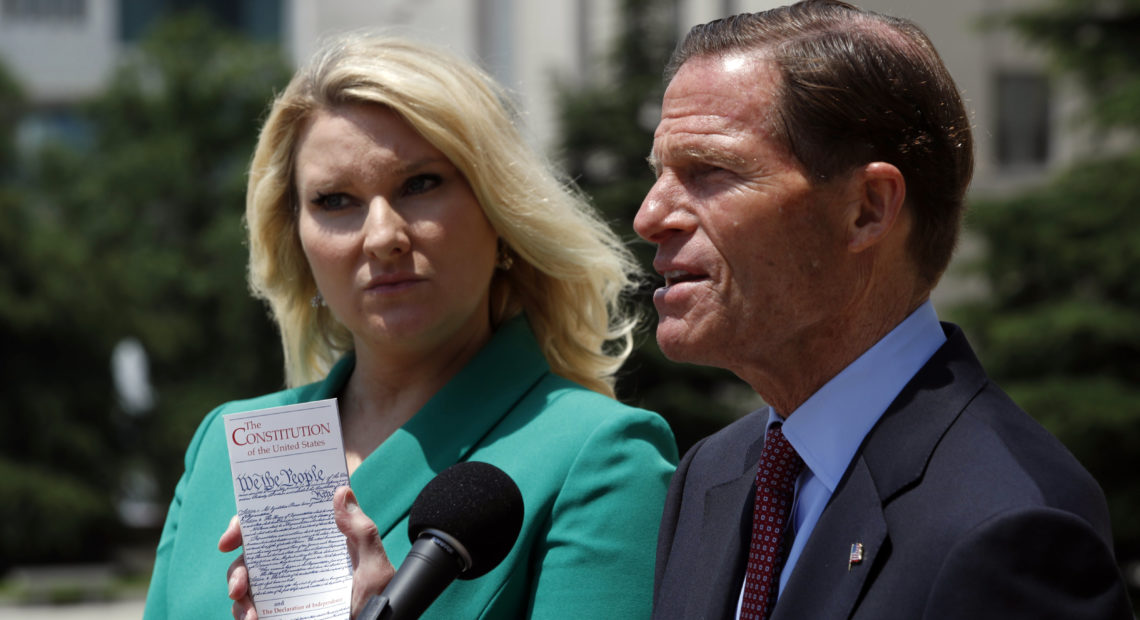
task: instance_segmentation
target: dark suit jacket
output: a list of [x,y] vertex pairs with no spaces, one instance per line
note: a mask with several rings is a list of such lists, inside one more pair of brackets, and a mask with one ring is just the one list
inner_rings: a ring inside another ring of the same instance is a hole
[[[908,384],[865,439],[813,531],[772,614],[772,620],[988,618],[1132,619],[1125,588],[1113,556],[1108,514],[1102,490],[1072,455],[989,381],[958,327],[946,325],[948,340]],[[754,493],[753,479],[763,444],[766,416],[761,412],[749,415],[697,444],[685,455],[672,481],[659,534],[653,616],[659,619],[732,618],[745,569]],[[849,551],[856,541],[864,545],[864,560],[848,568]]]

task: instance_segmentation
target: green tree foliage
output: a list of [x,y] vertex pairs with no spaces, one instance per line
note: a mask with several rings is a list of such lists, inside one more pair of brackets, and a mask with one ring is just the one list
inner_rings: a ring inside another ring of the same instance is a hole
[[18,121],[23,114],[24,100],[21,88],[4,67],[0,65],[0,183],[13,175],[15,166],[15,132]]
[[[0,563],[96,559],[123,536],[114,501],[123,495],[127,471],[146,471],[154,478],[163,510],[182,468],[182,454],[198,421],[214,405],[281,386],[282,366],[277,337],[263,306],[249,297],[244,277],[245,254],[243,225],[245,172],[258,127],[272,93],[287,82],[290,71],[275,48],[253,44],[218,29],[202,16],[189,16],[166,22],[129,54],[105,91],[80,110],[91,133],[85,145],[52,144],[26,165],[25,177],[7,183],[0,194],[0,352],[5,410],[0,423]],[[135,337],[147,349],[157,402],[146,415],[129,416],[111,384],[110,357],[116,342]]]
[[[622,0],[619,21],[622,27],[603,71],[591,75],[585,84],[568,81],[559,84],[559,103],[562,133],[561,150],[567,170],[619,232],[628,238],[649,274],[655,247],[636,238],[632,231],[633,219],[654,178],[647,164],[664,90],[663,68],[676,43],[677,26],[674,3],[664,0]],[[659,277],[648,278],[638,300],[649,328],[639,339],[638,347],[624,369],[619,385],[619,398],[660,413],[671,423],[682,452],[698,439],[714,431],[757,404],[750,389],[727,371],[673,363],[663,357],[653,335],[657,315],[651,303],[652,290],[659,285]]]
[[[969,331],[979,339],[981,355],[992,375],[1020,404],[1065,442],[1105,488],[1112,514],[1118,559],[1124,564],[1140,558],[1140,480],[1136,476],[1140,446],[1140,268],[1140,150],[1083,161],[1042,187],[1011,198],[983,201],[973,205],[968,225],[986,240],[989,253],[981,267],[993,290],[987,301],[964,312]],[[1140,0],[1101,1],[1057,0],[1047,7],[1006,17],[1003,23],[1050,52],[1058,71],[1078,78],[1090,97],[1086,120],[1103,131],[1135,132],[1140,126]]]

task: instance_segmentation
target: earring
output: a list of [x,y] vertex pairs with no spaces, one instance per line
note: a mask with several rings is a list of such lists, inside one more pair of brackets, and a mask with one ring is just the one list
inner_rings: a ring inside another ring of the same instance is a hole
[[311,307],[316,308],[322,307],[326,305],[325,301],[318,290],[315,295],[311,298],[310,303]]
[[514,260],[510,254],[507,246],[504,242],[500,241],[498,247],[497,257],[495,265],[496,268],[502,271],[507,271],[512,267]]

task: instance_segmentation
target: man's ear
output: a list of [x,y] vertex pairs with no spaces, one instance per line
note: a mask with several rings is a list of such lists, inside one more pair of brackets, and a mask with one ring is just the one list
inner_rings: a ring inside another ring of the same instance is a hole
[[854,194],[848,221],[848,249],[853,252],[860,252],[873,246],[883,240],[899,220],[905,203],[906,191],[905,181],[900,171],[894,165],[884,162],[872,162],[855,171],[851,180]]

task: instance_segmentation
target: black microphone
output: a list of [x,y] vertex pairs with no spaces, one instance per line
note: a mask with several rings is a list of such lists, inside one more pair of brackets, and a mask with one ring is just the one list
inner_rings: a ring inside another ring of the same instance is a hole
[[371,597],[356,618],[362,620],[404,620],[418,618],[454,579],[473,579],[489,572],[503,560],[513,547],[521,528],[523,517],[523,499],[517,486],[507,474],[493,464],[472,461],[458,463],[446,469],[426,485],[412,505],[409,515],[409,538],[413,543],[412,548],[393,578],[380,595]]

